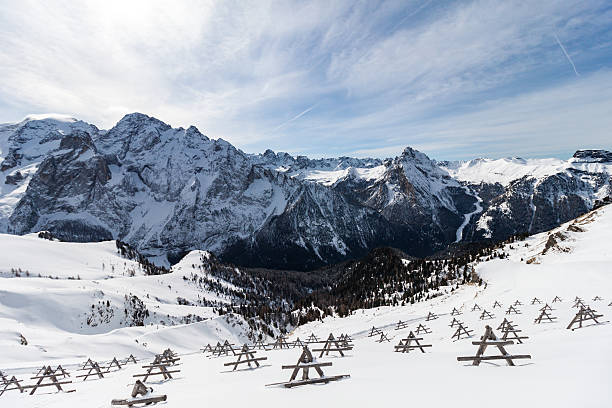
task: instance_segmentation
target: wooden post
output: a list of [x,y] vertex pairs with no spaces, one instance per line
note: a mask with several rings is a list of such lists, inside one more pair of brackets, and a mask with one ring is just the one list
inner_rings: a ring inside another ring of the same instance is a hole
[[256,369],[260,367],[259,361],[267,360],[267,357],[255,357],[255,353],[258,351],[251,351],[246,343],[245,343],[240,352],[236,354],[238,357],[236,361],[225,363],[224,366],[234,366],[232,371],[235,371],[240,364],[248,364],[248,368],[252,368],[252,362],[255,366]]
[[417,338],[411,330],[409,334],[405,339],[400,340],[399,344],[394,347],[396,352],[407,353],[414,349],[420,349],[422,353],[425,353],[425,347],[432,347],[432,344],[423,344],[419,343],[424,339],[419,337]]
[[452,311],[451,312],[451,316],[457,316],[462,314],[463,313],[454,307]]
[[480,316],[480,320],[484,320],[493,319],[494,317],[495,316],[486,310],[483,310],[483,311]]
[[400,319],[396,325],[395,330],[401,330],[407,328],[409,326],[408,322],[402,322]]
[[[602,324],[597,319],[603,317],[603,315],[598,315],[596,311],[595,311],[589,307],[581,307],[576,315],[572,320],[566,329],[576,330],[574,329],[583,327],[583,322],[594,321],[594,325]],[[578,324],[578,327],[572,327],[576,324]]]
[[[282,369],[291,369],[293,370],[289,381],[285,382],[271,384],[267,384],[267,386],[276,385],[282,385],[288,388],[310,384],[323,383],[327,383],[331,381],[336,381],[341,379],[351,377],[348,375],[325,376],[321,368],[321,367],[332,366],[332,362],[326,362],[318,363],[314,358],[307,346],[305,346],[300,357],[295,365],[282,366]],[[313,368],[320,377],[312,379],[309,376],[309,369]],[[300,370],[302,370],[302,374],[301,379],[297,380],[297,376]]]
[[348,351],[352,350],[352,346],[346,346],[344,345],[330,333],[327,339],[324,343],[323,348],[319,349],[313,349],[312,352],[320,352],[319,359],[325,355],[329,355],[330,352],[338,352],[342,358],[344,355],[343,351]]
[[506,310],[506,315],[513,314],[522,314],[520,310],[519,310],[512,305]]
[[[475,356],[471,357],[457,357],[457,361],[472,361],[472,365],[477,366],[483,361],[502,359],[506,360],[507,363],[510,367],[515,365],[513,360],[518,359],[530,359],[531,355],[511,355],[507,353],[504,346],[515,344],[510,340],[498,340],[491,327],[487,325],[485,328],[485,333],[479,341],[473,341],[472,344],[479,346]],[[493,356],[485,356],[484,353],[488,346],[495,346],[499,351],[501,355]]]
[[455,332],[451,337],[451,339],[455,339],[452,341],[457,341],[461,339],[462,338],[467,338],[471,337],[471,333],[474,331],[469,329],[461,323],[460,323],[457,328]]

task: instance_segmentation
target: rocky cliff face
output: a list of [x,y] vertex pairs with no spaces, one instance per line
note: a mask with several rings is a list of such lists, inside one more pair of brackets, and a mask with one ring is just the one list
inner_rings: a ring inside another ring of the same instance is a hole
[[376,246],[395,246],[416,257],[430,254],[455,241],[457,236],[470,240],[502,239],[515,232],[545,230],[591,208],[597,198],[610,194],[609,152],[578,152],[563,171],[536,178],[518,171],[511,183],[479,182],[464,179],[455,169],[463,164],[437,164],[420,152],[407,148],[399,157],[387,160],[347,158],[313,159],[268,151],[260,155],[246,154],[225,141],[209,139],[194,127],[174,129],[159,120],[142,114],[129,114],[108,131],[70,118],[27,119],[19,124],[0,125],[0,231],[21,234],[47,229],[62,240],[91,241],[117,238],[160,260],[175,260],[191,249],[211,250],[225,260],[252,266],[306,269],[364,254]]

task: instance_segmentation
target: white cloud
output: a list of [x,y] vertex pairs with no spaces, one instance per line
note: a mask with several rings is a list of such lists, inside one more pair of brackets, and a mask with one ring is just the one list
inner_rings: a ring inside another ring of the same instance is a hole
[[[380,2],[326,1],[304,2],[268,1],[119,1],[91,2],[14,0],[0,3],[0,121],[16,120],[30,112],[65,112],[105,128],[113,125],[125,112],[142,111],[176,126],[196,125],[211,137],[221,137],[247,150],[262,150],[267,147],[295,151],[295,146],[304,146],[304,153],[389,152],[385,145],[411,144],[444,154],[443,146],[480,146],[482,151],[514,148],[491,139],[484,130],[493,128],[490,134],[505,135],[498,122],[501,114],[493,105],[512,106],[509,118],[522,117],[516,104],[537,92],[549,93],[565,87],[573,74],[553,35],[558,32],[569,55],[583,75],[578,83],[581,104],[587,102],[592,112],[606,111],[609,102],[600,97],[589,103],[587,82],[598,66],[590,63],[592,58],[608,54],[612,46],[612,11],[607,11],[605,1],[547,0],[520,3],[497,0],[448,3],[397,0]],[[570,107],[554,104],[554,109],[536,109],[528,121],[540,135],[550,135],[557,126],[550,115]],[[592,121],[581,129],[588,129],[594,141],[606,121]],[[547,76],[549,72],[564,78],[564,82]],[[588,110],[581,109],[581,118],[587,118]],[[300,114],[316,104],[316,109]]]

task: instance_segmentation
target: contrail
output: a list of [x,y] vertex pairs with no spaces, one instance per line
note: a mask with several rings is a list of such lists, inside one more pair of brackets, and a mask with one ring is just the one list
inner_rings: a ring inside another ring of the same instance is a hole
[[316,107],[316,102],[315,104],[298,114],[292,118],[284,122],[272,130],[272,132],[276,131],[288,124],[298,119],[306,114]]
[[571,65],[577,77],[581,75],[578,72],[574,63],[561,42],[556,33],[554,33],[554,36],[558,44],[562,50],[567,59]]

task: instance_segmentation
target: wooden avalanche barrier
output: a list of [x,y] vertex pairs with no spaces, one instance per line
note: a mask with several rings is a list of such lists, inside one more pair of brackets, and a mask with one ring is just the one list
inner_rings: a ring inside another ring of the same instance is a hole
[[169,370],[168,367],[173,367],[177,365],[176,363],[180,360],[173,352],[166,350],[164,353],[156,355],[155,360],[150,364],[141,367],[147,369],[146,373],[142,374],[136,374],[132,377],[143,377],[142,382],[145,383],[150,376],[162,375],[164,380],[171,379],[173,378],[171,374],[181,372],[177,369],[173,370]]
[[540,314],[534,321],[535,324],[537,324],[549,322],[553,322],[558,318],[553,316],[549,313],[552,309],[547,303],[543,308],[540,309]]
[[287,342],[286,337],[282,335],[279,335],[274,343],[270,344],[273,350],[280,349],[288,349],[291,347],[290,346]]
[[408,322],[404,322],[400,320],[399,320],[397,324],[396,325],[395,330],[401,330],[406,328],[410,325],[409,324]]
[[77,371],[87,371],[85,374],[77,375],[76,378],[83,378],[83,381],[87,380],[87,378],[91,376],[95,376],[99,379],[104,378],[102,369],[97,362],[95,362],[90,359]]
[[418,335],[422,333],[429,334],[432,332],[431,329],[430,329],[422,324],[419,324],[417,328],[416,333]]
[[344,351],[350,351],[354,347],[343,344],[343,341],[335,338],[331,332],[326,341],[320,343],[324,343],[323,348],[319,349],[315,349],[311,350],[316,353],[316,352],[320,352],[319,359],[325,355],[329,355],[330,352],[335,352],[339,353],[341,357],[344,357]]
[[[30,378],[33,379],[38,380],[34,385],[30,385],[22,386],[22,388],[32,388],[30,395],[34,394],[38,388],[52,386],[56,387],[58,391],[64,391],[61,386],[62,385],[68,384],[73,382],[70,380],[65,380],[61,381],[57,378],[58,376],[50,366],[46,366],[39,374]],[[70,392],[75,390],[71,390]]]
[[232,371],[235,371],[240,364],[248,364],[248,368],[252,368],[252,364],[254,364],[256,369],[260,367],[259,361],[267,360],[267,357],[255,357],[255,353],[258,351],[251,351],[246,343],[242,348],[239,353],[235,353],[238,357],[236,361],[225,363],[224,366],[233,366]]
[[461,323],[460,322],[455,332],[450,338],[455,340],[453,341],[457,341],[463,338],[467,338],[471,337],[471,332],[472,334],[473,330],[470,330],[465,326]]
[[[472,361],[472,365],[477,366],[483,361],[504,359],[510,367],[515,365],[513,360],[518,359],[530,359],[531,355],[512,355],[507,353],[505,346],[514,344],[514,342],[510,340],[498,340],[491,327],[487,325],[485,328],[485,333],[479,341],[473,341],[472,344],[479,346],[475,356],[463,357],[457,357],[457,361]],[[493,355],[485,356],[484,354],[488,346],[495,346],[499,351],[501,355]]]
[[[514,341],[516,340],[518,344],[523,344],[522,340],[530,338],[526,336],[521,336],[519,333],[523,331],[519,329],[510,321],[504,320],[501,326],[502,326],[501,330],[503,334],[502,335],[502,340],[510,340]],[[506,323],[504,326],[504,322]]]
[[[577,313],[568,326],[567,329],[571,329],[572,331],[578,328],[582,328],[584,322],[593,321],[595,325],[602,324],[597,319],[601,318],[604,315],[598,315],[596,311],[595,311],[589,307],[581,307]],[[578,325],[578,327],[573,327],[574,325]]]
[[494,317],[494,315],[489,312],[485,309],[481,314],[480,316],[480,320],[484,320],[493,319]]
[[20,384],[24,380],[19,380],[14,376],[13,376],[9,379],[3,375],[2,376],[2,389],[0,389],[0,396],[4,394],[4,392],[12,390],[19,390],[21,394],[25,391],[26,387]]
[[432,347],[432,344],[423,344],[419,343],[424,339],[420,337],[416,337],[411,330],[409,334],[405,339],[401,339],[398,345],[395,346],[395,352],[407,353],[411,350],[416,349],[420,349],[422,353],[425,353],[425,347]]
[[520,310],[516,308],[512,305],[505,311],[506,315],[515,314],[522,314]]
[[434,313],[433,312],[429,312],[428,316],[426,317],[426,321],[429,321],[437,319],[440,316],[438,316]]
[[369,332],[368,337],[372,337],[377,336],[383,333],[382,332],[382,331],[377,328],[373,326],[370,330],[370,334]]
[[[289,388],[310,384],[327,383],[350,377],[350,375],[325,376],[321,367],[327,367],[332,366],[332,362],[317,362],[306,345],[295,365],[288,365],[282,366],[282,369],[292,369],[293,371],[289,380],[290,381],[270,384],[265,386],[282,385],[287,388]],[[309,373],[309,369],[314,369],[319,376],[319,378],[310,378]],[[301,369],[302,373],[301,379],[297,379],[298,374]]]
[[138,379],[135,383],[131,395],[133,399],[114,399],[111,401],[111,405],[126,405],[130,407],[134,405],[144,404],[145,405],[149,405],[153,403],[162,402],[167,400],[167,395],[154,396],[150,396],[146,395],[153,391],[152,388],[145,386],[145,384]]

